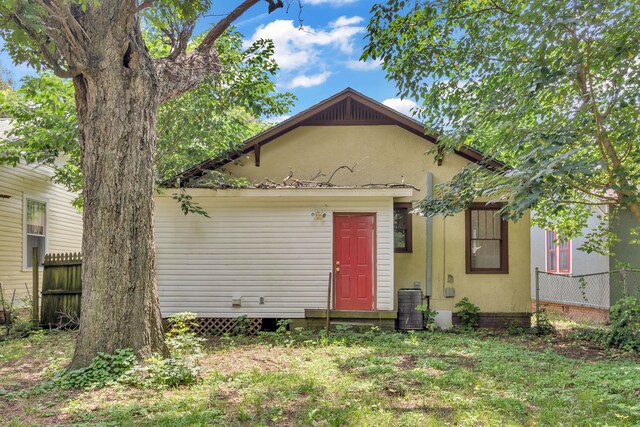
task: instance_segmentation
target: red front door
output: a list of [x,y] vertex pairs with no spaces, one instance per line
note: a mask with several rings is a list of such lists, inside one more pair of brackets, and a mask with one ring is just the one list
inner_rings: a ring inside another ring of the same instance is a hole
[[335,214],[334,219],[334,252],[335,290],[335,310],[373,310],[373,270],[374,215],[355,215]]

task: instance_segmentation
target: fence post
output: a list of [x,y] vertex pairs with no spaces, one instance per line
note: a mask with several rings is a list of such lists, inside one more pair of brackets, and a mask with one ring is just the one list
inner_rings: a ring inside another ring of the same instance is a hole
[[539,291],[539,269],[537,266],[535,269],[535,285],[536,307],[536,327],[539,327],[540,304]]
[[32,283],[33,281],[32,302],[32,319],[34,327],[39,325],[39,268],[38,247],[32,247],[32,266],[33,276]]
[[623,267],[621,270],[622,287],[622,291],[623,293],[622,297],[627,297],[628,295],[627,283],[626,276],[626,268]]

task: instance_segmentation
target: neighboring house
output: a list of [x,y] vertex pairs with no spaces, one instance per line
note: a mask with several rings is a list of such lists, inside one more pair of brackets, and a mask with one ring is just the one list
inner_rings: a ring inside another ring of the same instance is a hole
[[[62,252],[79,252],[81,247],[82,225],[82,214],[70,204],[77,194],[68,192],[65,187],[50,181],[54,174],[51,167],[20,162],[16,167],[0,166],[0,279],[7,307],[15,289],[15,305],[20,306],[31,291],[32,287],[32,268],[35,263],[41,264],[45,253]],[[0,138],[10,128],[10,120],[0,119]],[[39,250],[39,260],[32,260],[32,249],[35,245]]]
[[[393,322],[396,316],[398,289],[419,287],[428,294],[430,307],[446,314],[457,311],[453,305],[465,296],[481,308],[480,324],[500,326],[513,320],[528,324],[530,317],[529,271],[530,255],[528,213],[517,223],[502,221],[496,214],[499,206],[476,203],[465,213],[430,220],[411,213],[411,202],[425,198],[427,182],[445,183],[470,162],[486,161],[479,152],[464,146],[438,163],[429,152],[436,142],[419,123],[349,88],[245,142],[239,153],[228,160],[211,159],[181,175],[187,187],[206,186],[209,169],[225,173],[234,178],[245,177],[251,182],[250,188],[231,189],[189,188],[183,189],[210,217],[195,214],[183,215],[172,195],[184,191],[170,188],[156,197],[156,240],[159,296],[163,317],[182,311],[197,312],[200,317],[225,318],[245,315],[251,318],[293,318],[301,325],[322,317],[327,306],[328,276],[332,273],[332,316],[359,319],[373,318]],[[496,161],[488,161],[489,167],[501,166]]]
[[565,280],[559,277],[540,276],[540,300],[550,308],[560,310],[571,316],[589,317],[589,313],[584,309],[593,309],[592,314],[597,318],[599,309],[605,317],[611,305],[625,293],[633,294],[638,292],[635,273],[623,279],[619,273],[608,273],[623,268],[640,269],[640,245],[631,242],[638,237],[632,234],[632,230],[638,227],[638,223],[627,209],[618,209],[613,216],[614,220],[610,222],[609,209],[594,210],[594,214],[587,220],[587,225],[582,234],[586,236],[601,225],[603,220],[611,223],[607,226],[621,239],[613,245],[610,256],[578,250],[586,241],[585,237],[560,242],[553,231],[545,230],[532,226],[531,231],[531,297],[535,300],[535,268],[542,272],[570,276]]

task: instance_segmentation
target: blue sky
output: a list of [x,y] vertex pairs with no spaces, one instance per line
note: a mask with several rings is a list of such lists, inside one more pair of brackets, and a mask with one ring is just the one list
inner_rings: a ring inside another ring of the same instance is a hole
[[[245,35],[245,45],[258,38],[272,38],[275,44],[275,57],[281,69],[275,79],[278,91],[291,91],[299,98],[290,114],[295,114],[344,89],[350,87],[370,97],[408,114],[411,107],[415,105],[411,100],[397,100],[395,86],[385,79],[379,63],[359,61],[365,41],[366,27],[373,2],[369,0],[302,0],[303,7],[299,16],[298,0],[284,0],[285,8],[268,15],[266,1],[258,3],[235,23],[236,29]],[[195,32],[205,32],[223,14],[227,13],[238,4],[237,0],[214,0],[214,5],[210,12],[210,17],[202,19]],[[16,81],[33,71],[26,67],[13,65],[5,52],[0,52],[0,63],[2,67],[9,70],[12,78]],[[285,5],[291,3],[288,12]]]

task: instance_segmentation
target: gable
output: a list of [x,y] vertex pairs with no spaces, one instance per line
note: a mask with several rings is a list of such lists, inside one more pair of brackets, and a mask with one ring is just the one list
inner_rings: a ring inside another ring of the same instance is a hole
[[[261,158],[261,147],[278,138],[302,126],[398,126],[431,143],[438,144],[437,137],[425,133],[425,128],[421,123],[351,89],[347,89],[288,119],[260,134],[248,140],[234,153],[225,158],[218,158],[210,159],[184,172],[176,177],[183,183],[187,180],[203,176],[209,170],[214,170],[242,157],[253,151],[256,168],[260,166]],[[455,154],[469,161],[481,164],[492,169],[497,169],[505,167],[502,163],[484,156],[479,152],[469,147],[464,146],[454,151]]]
[[340,125],[391,125],[397,123],[393,119],[383,112],[366,105],[350,96],[349,96],[331,105],[308,118],[303,121],[301,125],[315,126]]
[[[439,167],[432,154],[426,154],[435,145],[395,125],[311,126],[304,125],[288,132],[262,147],[260,166],[256,166],[256,152],[253,150],[218,168],[227,176],[234,178],[245,178],[254,186],[269,185],[298,185],[295,180],[320,182],[342,187],[361,187],[406,184],[422,190],[426,172],[432,172],[439,182],[450,180],[468,161],[458,156],[451,156]],[[292,179],[286,179],[290,174]]]

